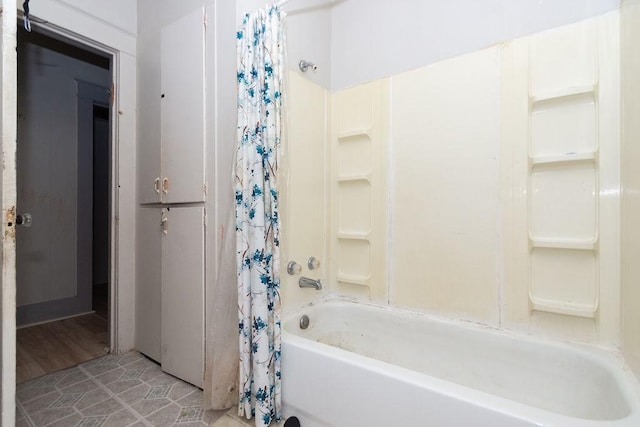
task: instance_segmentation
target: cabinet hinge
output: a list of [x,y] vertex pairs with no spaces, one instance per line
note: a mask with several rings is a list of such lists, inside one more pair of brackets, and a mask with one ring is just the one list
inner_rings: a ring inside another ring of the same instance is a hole
[[206,213],[203,216],[203,224],[206,229],[208,225],[208,217]]
[[166,214],[164,208],[161,213],[161,216],[160,229],[162,233],[162,234],[167,235],[168,233],[168,218]]
[[208,188],[207,184],[204,184],[203,187],[203,194],[206,196],[208,192]]
[[203,18],[203,22],[205,30],[206,30],[207,26],[208,15],[205,11]]

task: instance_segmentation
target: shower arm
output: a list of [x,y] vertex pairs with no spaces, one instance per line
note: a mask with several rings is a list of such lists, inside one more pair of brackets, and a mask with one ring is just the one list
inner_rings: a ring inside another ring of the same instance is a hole
[[316,64],[312,62],[302,59],[304,60],[300,60],[299,64],[299,69],[304,73],[308,71],[308,69],[310,69],[315,72],[318,68]]

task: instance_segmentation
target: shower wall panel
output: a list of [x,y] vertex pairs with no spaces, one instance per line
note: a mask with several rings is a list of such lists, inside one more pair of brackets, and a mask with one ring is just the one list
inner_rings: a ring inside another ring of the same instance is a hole
[[[294,72],[289,72],[287,102],[286,138],[280,171],[282,235],[281,265],[286,266],[289,261],[294,261],[303,266],[302,275],[326,282],[326,269],[328,265],[325,246],[326,226],[325,213],[326,205],[325,176],[327,93],[325,89]],[[281,272],[281,293],[284,310],[294,309],[312,302],[322,297],[323,293],[310,289],[301,289],[298,285],[299,275],[288,275],[284,267]],[[320,261],[320,268],[313,270],[307,268],[307,261],[312,255]]]
[[503,177],[512,177],[510,197],[505,202],[506,234],[511,239],[505,241],[505,324],[526,325],[531,332],[550,334],[569,339],[579,336],[586,340],[614,344],[619,341],[620,298],[619,271],[619,90],[618,13],[612,13],[601,17],[511,42],[503,48],[502,74],[506,84],[502,86],[503,120],[503,152],[514,161],[503,166]]
[[381,303],[387,303],[386,251],[387,231],[387,174],[389,81],[385,79],[334,93],[332,97],[332,128],[329,148],[330,152],[329,183],[330,194],[329,217],[331,222],[328,236],[331,258],[330,286],[332,291],[344,295]]
[[392,181],[391,284],[391,303],[399,306],[475,320],[496,325],[499,321],[498,245],[499,193],[499,49],[494,47],[445,61],[411,72],[398,75],[392,79],[391,130]]
[[640,107],[640,42],[640,1],[623,2],[621,26],[621,46],[622,128],[622,174],[623,206],[621,231],[622,243],[622,278],[621,282],[622,318],[622,350],[626,360],[631,366],[636,374],[640,378],[640,300],[640,264],[637,259],[640,251],[640,169],[637,164],[640,157]]

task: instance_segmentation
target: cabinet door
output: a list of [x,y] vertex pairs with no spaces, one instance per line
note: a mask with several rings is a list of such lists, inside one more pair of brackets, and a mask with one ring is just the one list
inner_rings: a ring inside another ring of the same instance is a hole
[[163,370],[199,387],[203,387],[204,361],[204,234],[204,207],[189,207],[175,208],[167,208],[166,233],[163,237],[162,248],[162,333],[162,351],[161,364]]
[[164,28],[161,33],[161,115],[162,165],[162,202],[168,203],[201,202],[205,200],[205,158],[204,154],[205,134],[204,116],[205,112],[205,87],[204,83],[205,43],[204,9],[197,10]]
[[137,85],[137,126],[141,131],[137,133],[137,169],[138,199],[141,204],[161,203],[160,182],[162,174],[161,167],[161,105],[160,60],[161,56],[159,37],[142,38],[138,39],[138,48],[137,61],[139,81]]
[[164,210],[157,207],[139,207],[137,213],[137,243],[136,254],[138,267],[136,273],[136,348],[145,355],[159,362],[161,358],[161,273],[162,239],[161,222],[164,215]]

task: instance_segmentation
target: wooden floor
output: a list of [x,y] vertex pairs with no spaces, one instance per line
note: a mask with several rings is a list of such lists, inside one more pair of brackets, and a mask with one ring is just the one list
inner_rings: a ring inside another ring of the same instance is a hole
[[104,316],[94,313],[76,317],[23,328],[17,330],[17,384],[45,374],[77,365],[80,363],[108,354],[108,323]]

